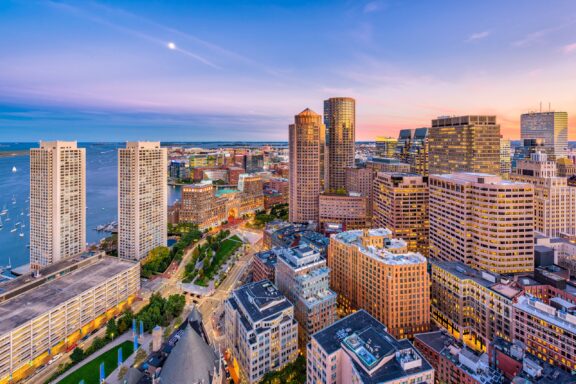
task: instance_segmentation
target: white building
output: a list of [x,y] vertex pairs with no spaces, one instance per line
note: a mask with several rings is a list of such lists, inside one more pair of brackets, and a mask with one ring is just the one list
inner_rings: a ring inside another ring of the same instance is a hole
[[128,142],[125,149],[119,149],[118,162],[118,216],[119,220],[118,233],[118,253],[121,258],[140,260],[146,256],[150,250],[167,244],[167,153],[166,148],[161,148],[159,142]]
[[30,258],[31,268],[35,270],[79,253],[85,249],[86,241],[86,195],[85,172],[85,149],[77,148],[76,142],[55,141],[57,142],[41,142],[40,147],[31,149],[30,154]]
[[267,372],[280,369],[297,358],[298,350],[298,326],[294,316],[294,307],[268,279],[257,282],[245,285],[235,290],[225,303],[225,332],[227,347],[238,361],[242,374],[249,384],[259,382]]

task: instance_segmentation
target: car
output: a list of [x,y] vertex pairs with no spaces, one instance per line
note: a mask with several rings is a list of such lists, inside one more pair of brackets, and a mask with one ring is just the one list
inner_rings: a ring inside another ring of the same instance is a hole
[[58,354],[54,356],[49,360],[48,365],[50,365],[58,360],[61,356],[61,354]]

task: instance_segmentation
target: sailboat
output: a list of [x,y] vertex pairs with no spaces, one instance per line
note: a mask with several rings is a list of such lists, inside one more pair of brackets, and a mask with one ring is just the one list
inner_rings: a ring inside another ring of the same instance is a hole
[[13,195],[12,200],[12,204],[16,204],[16,199],[15,195]]
[[24,237],[24,233],[22,229],[22,227],[19,234],[19,235],[21,238]]
[[5,267],[7,270],[11,270],[12,268],[11,262],[11,258],[9,256],[9,262],[7,266]]
[[12,173],[16,173],[17,171],[17,170],[16,166],[13,166],[12,169]]
[[10,232],[12,233],[17,231],[17,228],[15,224],[14,226],[11,230]]
[[5,215],[9,212],[8,211],[5,203],[2,209],[2,211],[0,211],[0,215]]
[[0,215],[0,231],[3,227],[3,223]]

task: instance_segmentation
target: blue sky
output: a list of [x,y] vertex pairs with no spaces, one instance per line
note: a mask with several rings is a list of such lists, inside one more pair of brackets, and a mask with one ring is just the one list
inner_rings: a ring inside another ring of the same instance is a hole
[[[430,0],[318,1],[93,1],[3,0],[0,7],[0,141],[30,141],[57,139],[112,141],[121,140],[285,140],[293,115],[308,107],[320,113],[324,97],[349,96],[357,98],[357,137],[364,140],[379,135],[397,135],[398,129],[425,126],[437,115],[490,113],[498,115],[504,135],[517,138],[519,114],[551,102],[554,109],[569,111],[573,129],[576,101],[576,1],[567,0],[434,1]],[[168,49],[168,42],[173,42],[177,49]]]

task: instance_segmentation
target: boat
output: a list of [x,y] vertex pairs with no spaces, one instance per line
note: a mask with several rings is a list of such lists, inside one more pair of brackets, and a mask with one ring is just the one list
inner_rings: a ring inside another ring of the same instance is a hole
[[12,200],[12,204],[16,204],[16,199],[15,195],[13,195]]
[[1,217],[0,218],[0,229],[4,228],[3,227],[3,223]]
[[19,234],[20,237],[24,237],[24,232],[21,230]]
[[12,173],[16,173],[17,171],[17,170],[16,166],[13,166],[12,169]]
[[2,211],[0,211],[0,215],[6,215],[8,213],[8,209],[7,208],[5,203],[2,209]]
[[9,262],[8,265],[6,265],[5,269],[10,270],[12,269],[11,260],[10,256],[9,258]]
[[17,229],[15,225],[11,230],[10,232],[12,233],[17,231]]

